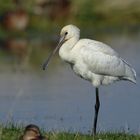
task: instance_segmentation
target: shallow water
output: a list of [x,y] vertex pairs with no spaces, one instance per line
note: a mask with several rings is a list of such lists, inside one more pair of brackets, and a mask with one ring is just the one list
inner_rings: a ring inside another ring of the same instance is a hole
[[[47,71],[37,70],[21,72],[23,71],[0,71],[0,105],[0,119],[1,123],[4,122],[10,121],[25,125],[29,123],[35,123],[49,131],[50,130],[55,130],[60,131],[64,130],[69,131],[78,131],[82,132],[87,133],[91,130],[93,121],[94,112],[95,94],[94,87],[88,82],[81,79],[75,75],[72,71],[69,66],[60,60],[57,65],[53,60]],[[128,37],[124,36],[118,37],[107,37],[101,40],[114,47],[113,48],[134,67],[137,73],[137,84],[135,85],[129,82],[125,81],[118,82],[109,86],[100,88],[100,94],[101,106],[99,114],[98,131],[120,131],[133,132],[140,133],[140,66],[140,42],[139,37]],[[54,69],[53,67],[54,63],[56,65]]]

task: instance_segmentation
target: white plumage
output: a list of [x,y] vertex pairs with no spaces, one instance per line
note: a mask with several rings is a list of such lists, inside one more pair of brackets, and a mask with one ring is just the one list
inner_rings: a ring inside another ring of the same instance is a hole
[[72,25],[68,25],[64,27],[63,27],[60,34],[61,37],[58,45],[53,52],[52,52],[43,66],[43,70],[48,65],[52,57],[60,47],[59,54],[62,59],[70,64],[75,73],[84,79],[90,81],[96,88],[96,95],[95,114],[94,121],[93,125],[92,134],[96,134],[96,128],[100,104],[99,97],[99,91],[98,87],[101,85],[107,85],[120,80],[127,80],[136,83],[136,73],[134,69],[130,66],[130,64],[121,58],[118,53],[115,52],[112,48],[105,44],[101,42],[93,40],[87,39],[79,39],[80,37],[80,31],[76,26]]
[[66,25],[61,31],[61,35],[62,35],[67,32],[67,34],[65,38],[65,41],[61,47],[59,51],[59,54],[62,59],[71,64],[73,69],[76,74],[83,78],[92,82],[92,83],[95,87],[99,87],[101,85],[105,85],[115,82],[113,81],[124,80],[128,80],[132,82],[136,83],[136,74],[133,68],[116,53],[112,48],[105,44],[101,42],[93,40],[87,39],[81,39],[79,40],[80,35],[80,31],[76,26],[72,25]]

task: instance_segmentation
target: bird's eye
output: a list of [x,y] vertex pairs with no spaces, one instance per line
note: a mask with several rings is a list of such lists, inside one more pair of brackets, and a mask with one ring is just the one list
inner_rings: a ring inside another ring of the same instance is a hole
[[69,34],[67,33],[69,32],[65,32],[65,35]]

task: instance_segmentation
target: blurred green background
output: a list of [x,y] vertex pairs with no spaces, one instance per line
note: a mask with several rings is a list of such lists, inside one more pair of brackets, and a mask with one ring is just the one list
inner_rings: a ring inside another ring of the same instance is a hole
[[34,67],[38,67],[46,57],[50,51],[56,44],[58,40],[60,30],[64,25],[69,24],[74,24],[78,26],[82,31],[82,37],[88,37],[93,39],[97,39],[110,34],[126,34],[130,35],[134,34],[138,34],[140,30],[140,0],[114,0],[116,1],[108,0],[52,0],[0,0],[0,58],[0,63],[3,63],[3,67],[1,69],[6,68],[13,64],[24,69]]

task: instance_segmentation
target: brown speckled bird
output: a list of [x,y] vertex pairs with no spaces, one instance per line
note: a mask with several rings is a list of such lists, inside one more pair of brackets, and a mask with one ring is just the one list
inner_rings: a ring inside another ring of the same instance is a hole
[[29,124],[31,125],[26,126],[23,134],[20,138],[19,140],[48,140],[48,139],[42,136],[40,130],[38,126],[33,124]]

